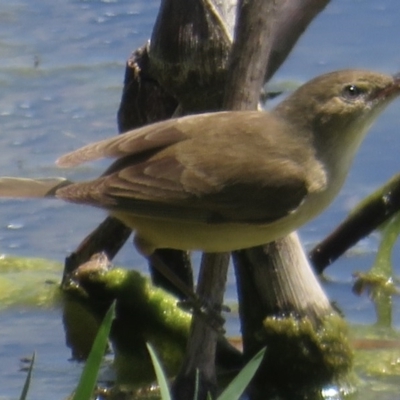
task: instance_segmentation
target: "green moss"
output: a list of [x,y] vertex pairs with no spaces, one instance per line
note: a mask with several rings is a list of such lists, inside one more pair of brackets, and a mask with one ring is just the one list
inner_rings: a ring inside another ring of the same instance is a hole
[[380,296],[385,295],[390,295],[399,294],[398,290],[394,284],[392,278],[383,275],[378,271],[371,269],[371,271],[367,273],[362,273],[358,272],[353,274],[356,280],[353,286],[353,292],[359,295],[366,291],[370,297],[374,299]]
[[357,387],[359,394],[357,398],[368,399],[374,399],[383,397],[389,399],[397,399],[399,391],[400,371],[400,333],[392,328],[376,324],[374,325],[359,325],[351,327],[351,337],[352,343],[355,348],[354,368],[359,380]]
[[67,287],[67,291],[91,305],[91,309],[98,307],[101,312],[115,299],[117,303],[116,314],[111,337],[115,354],[114,363],[117,374],[117,381],[121,384],[138,384],[150,381],[154,378],[154,372],[145,343],[150,342],[156,349],[168,373],[176,373],[183,358],[190,327],[191,315],[178,307],[178,300],[163,290],[152,285],[149,279],[135,271],[118,268],[108,270],[100,268],[80,269],[74,274],[72,282]]
[[0,256],[0,308],[5,308],[13,306],[36,307],[48,307],[52,306],[59,301],[61,294],[59,287],[59,283],[62,272],[62,266],[60,263],[48,260],[35,258],[22,258],[7,256]]
[[356,349],[355,356],[355,367],[358,373],[362,376],[367,376],[378,379],[385,378],[385,377],[398,380],[400,377],[400,333],[390,328],[384,327],[377,325],[352,326],[351,335],[353,344]]
[[89,295],[93,301],[105,299],[116,299],[118,302],[118,313],[121,318],[133,318],[138,325],[143,318],[147,324],[156,325],[161,324],[164,328],[186,336],[188,332],[191,316],[190,314],[180,309],[177,305],[178,300],[173,296],[151,284],[150,280],[136,271],[119,268],[115,268],[108,271],[103,270],[91,271],[84,275],[80,274],[78,280],[80,289],[85,291]]
[[299,318],[291,315],[278,318],[268,317],[263,322],[264,332],[263,330],[264,341],[267,346],[265,362],[262,371],[263,379],[280,390],[297,392],[304,390],[310,391],[314,388],[319,389],[325,385],[344,380],[352,368],[353,354],[347,336],[347,328],[343,319],[336,314],[330,314],[320,321],[317,329],[308,317]]

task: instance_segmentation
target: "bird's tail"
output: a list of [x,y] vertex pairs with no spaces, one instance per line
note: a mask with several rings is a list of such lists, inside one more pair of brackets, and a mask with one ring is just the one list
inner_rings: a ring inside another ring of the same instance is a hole
[[17,198],[31,198],[54,197],[57,190],[72,183],[64,178],[52,178],[36,179],[22,178],[0,177],[0,197]]

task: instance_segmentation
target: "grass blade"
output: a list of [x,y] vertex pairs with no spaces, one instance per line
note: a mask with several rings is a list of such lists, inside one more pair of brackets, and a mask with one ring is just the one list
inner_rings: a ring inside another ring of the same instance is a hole
[[160,362],[152,346],[148,343],[146,343],[148,350],[150,354],[157,379],[160,389],[161,399],[164,400],[171,400],[171,396],[169,390],[167,380],[165,374],[163,370]]
[[26,400],[28,392],[30,385],[33,368],[33,367],[35,360],[35,355],[36,357],[35,351],[32,356],[28,371],[26,379],[24,385],[23,389],[19,398],[19,400]]
[[255,355],[246,365],[232,381],[228,386],[221,394],[218,398],[218,400],[238,400],[243,393],[256,372],[263,358],[265,351],[265,347]]
[[82,373],[76,390],[73,396],[72,400],[90,400],[97,382],[97,377],[106,348],[108,342],[108,338],[115,312],[115,301],[107,312],[94,341],[92,348]]

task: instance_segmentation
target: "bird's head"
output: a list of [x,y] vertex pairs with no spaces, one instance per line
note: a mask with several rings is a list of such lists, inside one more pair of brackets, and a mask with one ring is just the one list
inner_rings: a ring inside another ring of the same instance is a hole
[[344,157],[343,163],[348,164],[353,157],[355,152],[363,139],[368,129],[379,114],[390,102],[400,94],[400,74],[393,76],[362,70],[341,70],[322,75],[308,82],[302,86],[276,107],[274,112],[307,131],[311,131],[313,135],[313,140],[318,154],[324,159],[333,159],[332,162],[337,163],[339,157]]

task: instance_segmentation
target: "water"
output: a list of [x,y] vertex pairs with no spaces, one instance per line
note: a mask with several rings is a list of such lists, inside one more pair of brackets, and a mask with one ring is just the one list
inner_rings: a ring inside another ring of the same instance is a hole
[[[89,1],[67,0],[27,0],[11,1],[0,0],[0,146],[2,154],[0,161],[1,175],[28,176],[66,176],[73,179],[97,176],[107,163],[100,163],[65,172],[54,167],[54,161],[59,155],[91,141],[116,134],[116,114],[121,94],[125,61],[133,50],[144,44],[150,34],[160,1],[96,0]],[[400,54],[397,48],[399,30],[400,8],[396,0],[383,0],[378,3],[372,0],[336,0],[316,19],[274,79],[277,83],[282,80],[305,81],[314,76],[335,69],[351,67],[359,67],[393,73],[400,70]],[[38,358],[31,398],[49,399],[62,398],[71,392],[81,369],[68,361],[70,355],[64,343],[59,310],[34,310],[21,308],[1,312],[0,343],[0,398],[17,398],[25,375],[19,372],[19,358],[38,350]],[[25,257],[42,257],[62,261],[103,218],[103,211],[50,201],[6,201],[0,202],[0,252]],[[398,150],[399,100],[378,120],[362,147],[343,190],[331,208],[300,232],[308,247],[329,233],[357,201],[391,177],[398,169]],[[364,256],[347,256],[335,263],[328,273],[333,280],[325,286],[331,298],[339,303],[350,320],[359,323],[373,323],[376,316],[369,299],[356,297],[350,292],[352,270],[366,270],[372,262],[378,239],[374,236],[365,240],[358,247]],[[145,269],[145,264],[128,243],[116,259],[117,264]],[[234,281],[231,276],[227,298],[234,299]],[[394,264],[398,275],[400,254],[398,248],[395,252]],[[229,325],[232,333],[239,331],[237,325]],[[400,327],[399,317],[395,316],[394,325]]]

